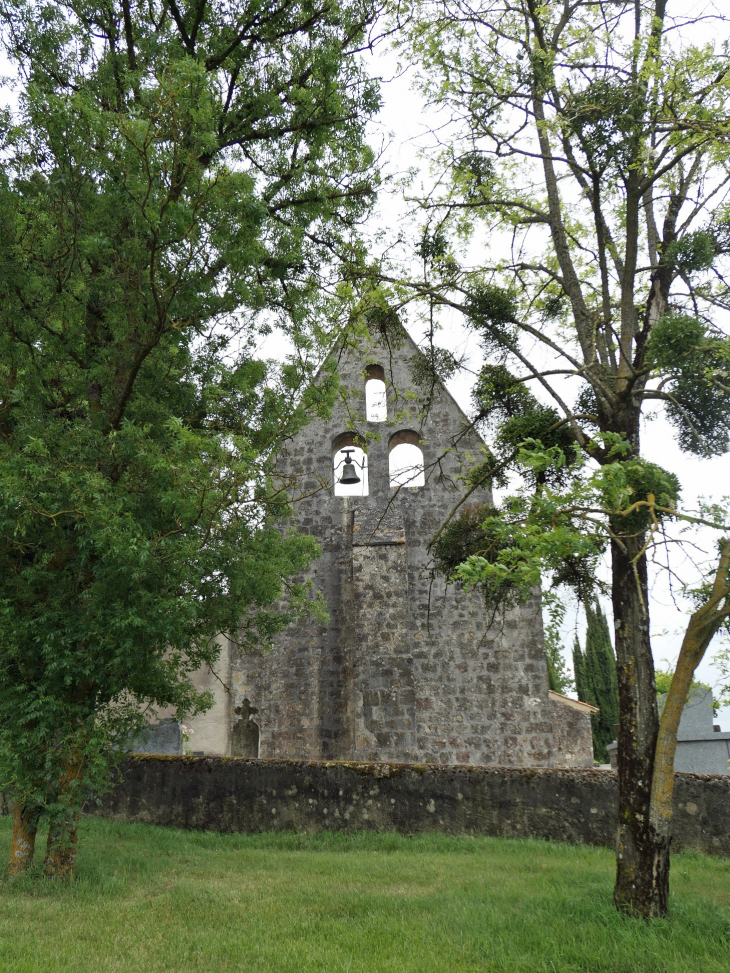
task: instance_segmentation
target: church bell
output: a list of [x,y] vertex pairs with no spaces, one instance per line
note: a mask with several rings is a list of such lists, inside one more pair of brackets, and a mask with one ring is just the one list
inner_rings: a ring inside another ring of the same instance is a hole
[[341,451],[345,453],[345,462],[343,468],[342,475],[339,482],[343,485],[353,485],[361,482],[360,478],[357,474],[355,467],[351,459],[351,450],[346,450],[347,449]]

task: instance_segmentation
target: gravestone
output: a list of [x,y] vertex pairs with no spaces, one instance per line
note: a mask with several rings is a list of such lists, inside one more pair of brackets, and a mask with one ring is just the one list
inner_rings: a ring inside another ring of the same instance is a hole
[[260,735],[259,726],[251,717],[259,711],[252,707],[248,699],[244,699],[242,705],[235,708],[234,713],[241,718],[233,725],[231,736],[231,756],[259,758],[259,743]]
[[166,718],[151,724],[134,739],[129,748],[132,752],[139,753],[176,755],[181,755],[183,751],[182,731],[179,722],[172,718]]
[[[702,687],[691,690],[684,708],[678,729],[674,767],[675,771],[692,773],[713,774],[730,774],[730,733],[721,731],[720,726],[714,723],[713,695],[711,690]],[[612,766],[617,766],[617,744],[615,740],[607,747]],[[659,712],[663,710],[666,695],[659,695],[658,700]]]

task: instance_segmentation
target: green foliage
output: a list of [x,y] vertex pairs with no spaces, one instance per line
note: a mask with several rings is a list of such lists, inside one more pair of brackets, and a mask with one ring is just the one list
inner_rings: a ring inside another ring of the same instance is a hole
[[579,700],[592,705],[596,705],[594,700],[592,687],[587,674],[587,668],[585,655],[581,649],[580,642],[576,633],[574,640],[573,651],[573,665],[576,690]]
[[556,693],[564,694],[574,688],[574,682],[567,671],[560,631],[565,615],[565,607],[554,595],[548,594],[543,599],[543,608],[547,610],[548,621],[544,628],[544,641],[546,657],[548,678],[548,688]]
[[[574,454],[575,444],[569,425],[562,421],[556,409],[535,403],[534,408],[522,415],[514,416],[502,425],[497,436],[497,444],[504,453],[512,453],[524,442],[537,442],[545,450],[558,450],[566,459]],[[522,464],[523,471],[537,482],[559,484],[565,483],[574,471],[566,460],[560,465],[553,463],[543,469],[538,470],[534,466]]]
[[[474,505],[446,525],[432,551],[438,571],[468,588],[475,587],[480,590],[490,611],[496,612],[528,598],[537,584],[553,587],[564,585],[583,598],[594,591],[596,563],[605,549],[606,541],[602,525],[585,520],[582,509],[584,503],[591,503],[591,496],[584,496],[584,485],[572,484],[563,494],[547,486],[535,495],[529,487],[510,497],[498,508]],[[523,447],[521,455],[525,466],[534,465],[537,472],[559,460],[559,450],[547,453],[537,445]]]
[[576,137],[581,150],[598,176],[609,172],[614,175],[625,170],[633,155],[637,136],[645,109],[640,89],[632,83],[618,83],[605,77],[600,77],[570,95],[566,101],[564,111],[567,126]]
[[[580,600],[593,597],[596,591],[603,590],[603,586],[598,581],[595,573],[596,561],[593,555],[591,544],[584,549],[583,545],[576,545],[576,550],[566,550],[554,564],[551,571],[551,587],[555,589],[566,588],[574,594]],[[595,544],[597,549],[600,545],[596,536],[591,543]]]
[[465,312],[473,327],[478,331],[483,345],[491,351],[500,351],[505,343],[511,344],[515,339],[517,334],[515,323],[518,305],[515,296],[511,291],[494,284],[478,283],[472,289],[465,300]]
[[428,227],[424,227],[416,249],[416,253],[420,260],[427,264],[442,260],[446,257],[449,251],[448,241],[446,236],[440,228],[432,229]]
[[606,618],[598,601],[594,605],[586,600],[585,607],[587,621],[586,646],[584,653],[576,634],[573,651],[573,661],[577,694],[580,700],[599,708],[599,713],[590,715],[593,742],[594,758],[598,763],[607,763],[609,758],[606,746],[616,738],[615,726],[619,721],[617,673],[615,656]]
[[[469,585],[469,580],[463,576],[464,563],[487,563],[499,570],[501,556],[507,551],[514,548],[515,539],[505,530],[498,511],[480,502],[465,506],[458,516],[445,525],[432,549],[432,556],[437,571],[449,580],[456,580],[460,583]],[[493,578],[490,584],[480,585],[487,610],[492,614],[506,609],[524,597],[524,593],[510,573],[501,572],[501,576]]]
[[684,452],[703,457],[726,454],[730,440],[730,398],[726,390],[709,381],[703,369],[686,369],[672,385],[670,391],[674,400],[666,404],[667,415],[676,430],[679,446]]
[[699,319],[685,315],[665,315],[655,326],[647,343],[647,361],[668,378],[666,389],[672,398],[666,405],[668,417],[677,430],[680,447],[686,452],[702,456],[717,455],[726,452],[730,441],[730,388],[727,384],[726,376],[730,359],[730,341],[714,333]]
[[643,532],[654,523],[659,523],[675,514],[661,511],[651,504],[649,498],[653,494],[655,505],[676,511],[680,493],[680,484],[676,475],[647,460],[636,458],[605,466],[602,471],[601,486],[603,504],[612,514],[615,523],[619,525],[622,532],[631,533]]
[[420,348],[418,353],[409,359],[410,370],[412,379],[415,385],[422,389],[432,388],[436,382],[446,382],[458,372],[462,364],[451,351],[431,344]]
[[[606,523],[610,520],[617,532],[624,534],[642,531],[674,515],[657,509],[661,505],[676,510],[678,483],[674,475],[647,461],[622,457],[628,446],[620,437],[603,436],[604,447],[616,457],[590,473],[576,454],[564,479],[557,476],[567,458],[558,446],[546,448],[538,441],[525,441],[516,456],[522,468],[532,471],[532,477],[498,509],[485,509],[484,529],[489,536],[488,545],[475,524],[480,511],[472,510],[464,523],[469,543],[455,544],[443,563],[462,583],[485,590],[488,603],[494,607],[503,597],[509,603],[528,596],[531,586],[542,583],[552,588],[566,586],[585,602],[593,599],[600,587],[596,579],[596,565],[607,545]],[[541,477],[545,485],[536,492],[533,483]],[[455,569],[459,556],[467,560]],[[454,538],[461,536],[456,525]]]
[[458,516],[449,521],[443,528],[432,550],[433,555],[439,570],[445,577],[450,578],[454,571],[471,555],[483,553],[486,543],[486,534],[482,525],[488,509],[484,503],[466,504]]
[[712,265],[716,256],[716,240],[712,233],[705,230],[699,230],[686,234],[680,239],[668,245],[663,255],[663,260],[668,264],[673,265],[683,272],[688,274],[709,269]]
[[[567,458],[574,456],[575,444],[569,425],[563,422],[555,409],[542,405],[503,364],[486,364],[482,368],[472,394],[481,421],[497,431],[495,442],[499,456],[507,466],[516,466],[535,483],[563,483],[572,474]],[[517,459],[520,445],[527,441],[540,443],[547,451],[556,450],[564,456],[561,463],[550,462],[537,469],[534,463],[524,464]]]
[[584,385],[581,389],[577,397],[573,411],[575,415],[580,417],[580,423],[582,428],[595,430],[599,427],[598,414],[598,399],[594,388],[589,385]]
[[369,333],[387,346],[399,347],[403,344],[406,333],[398,313],[383,300],[369,305],[364,312],[364,317]]
[[598,601],[593,605],[586,601],[585,606],[587,622],[585,657],[585,675],[591,690],[592,698],[600,713],[592,715],[591,719],[595,760],[601,763],[608,762],[607,744],[616,738],[615,726],[619,721],[619,712],[616,659],[606,617]]
[[674,673],[674,670],[655,670],[655,682],[657,694],[662,695],[666,694],[669,690]]
[[[19,117],[6,122],[0,178],[0,705],[0,773],[16,797],[60,813],[105,785],[110,765],[150,711],[168,706],[190,715],[211,703],[192,686],[191,672],[218,659],[218,637],[229,633],[245,651],[264,651],[272,636],[301,611],[322,611],[296,577],[318,552],[311,538],[280,530],[291,509],[275,474],[275,446],[332,403],[335,382],[327,365],[317,386],[311,381],[342,305],[331,295],[337,254],[353,249],[353,230],[372,201],[374,178],[362,124],[378,103],[377,91],[350,52],[370,15],[359,3],[314,11],[286,3],[270,6],[264,19],[255,5],[201,4],[194,26],[166,3],[129,4],[72,2],[40,10],[33,1],[6,5],[0,13],[2,37],[22,83]],[[282,368],[258,358],[255,348],[277,324],[294,347]],[[60,792],[58,783],[69,760],[85,769],[77,783]]]
[[664,315],[653,328],[646,347],[646,361],[664,371],[680,375],[688,360],[697,356],[708,337],[708,327],[698,319],[687,315]]
[[473,401],[481,416],[497,427],[515,416],[522,416],[534,407],[535,399],[523,384],[502,364],[485,364],[480,372],[472,392]]
[[561,291],[560,293],[549,293],[542,299],[540,309],[543,320],[550,321],[562,318],[570,308],[565,294]]
[[482,200],[484,191],[489,187],[494,175],[494,164],[485,154],[477,151],[471,151],[463,154],[456,163],[456,174],[463,181],[465,198],[471,202],[478,202]]
[[504,465],[487,447],[483,447],[482,452],[485,458],[480,462],[470,468],[464,478],[465,482],[468,488],[482,486],[495,487],[505,487],[509,484]]
[[513,323],[517,309],[517,302],[511,293],[495,285],[484,284],[468,296],[467,307],[469,316],[476,327],[487,329]]

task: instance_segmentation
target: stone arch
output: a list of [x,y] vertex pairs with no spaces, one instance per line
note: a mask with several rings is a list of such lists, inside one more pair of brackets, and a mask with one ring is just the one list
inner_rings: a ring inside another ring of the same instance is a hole
[[366,422],[383,422],[387,420],[387,395],[385,377],[385,372],[382,366],[378,364],[372,364],[367,366],[365,370],[366,374],[365,394],[366,402]]
[[251,717],[258,713],[258,709],[252,706],[249,699],[245,698],[241,706],[236,707],[234,713],[240,717],[232,729],[231,740],[231,756],[237,756],[258,758],[260,749],[260,727]]
[[[365,450],[365,441],[355,433],[349,431],[340,434],[332,440],[332,453],[334,488],[334,495],[340,497],[354,497],[367,496],[369,492],[369,474],[367,454]],[[351,486],[340,484],[340,479],[345,458],[342,449],[351,449],[351,457],[354,463],[360,482]]]
[[425,485],[425,463],[421,436],[413,430],[400,430],[391,436],[389,442],[389,478],[391,487],[400,487],[417,488]]

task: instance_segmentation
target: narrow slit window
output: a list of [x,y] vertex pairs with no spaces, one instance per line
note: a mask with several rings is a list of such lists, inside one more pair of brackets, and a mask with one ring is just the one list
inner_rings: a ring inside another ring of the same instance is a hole
[[367,377],[365,390],[366,402],[366,421],[371,422],[383,422],[387,420],[387,398],[384,369],[378,365],[371,365],[366,368]]
[[390,487],[398,487],[417,488],[425,485],[425,477],[424,456],[417,433],[409,431],[395,433],[390,442],[389,465]]

